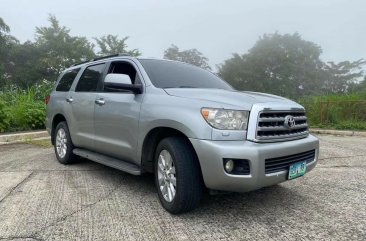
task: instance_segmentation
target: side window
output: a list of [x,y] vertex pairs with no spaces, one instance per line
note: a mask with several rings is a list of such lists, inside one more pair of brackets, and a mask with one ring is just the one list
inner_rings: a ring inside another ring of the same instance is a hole
[[99,81],[103,73],[105,66],[105,64],[97,64],[99,65],[94,65],[86,68],[81,77],[76,87],[76,92],[96,92],[98,84]]
[[137,73],[135,68],[130,63],[124,62],[112,62],[109,69],[108,74],[112,73],[117,74],[124,74],[129,75],[130,78],[132,82],[132,84],[137,84],[141,83],[141,81],[138,74]]
[[75,78],[80,70],[80,68],[76,69],[74,69],[65,73],[60,80],[56,88],[56,91],[66,92],[69,91]]

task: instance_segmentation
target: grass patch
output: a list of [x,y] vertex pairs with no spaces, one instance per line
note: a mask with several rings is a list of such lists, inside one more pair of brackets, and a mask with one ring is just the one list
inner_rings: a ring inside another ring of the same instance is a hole
[[366,130],[366,122],[354,121],[342,121],[334,125],[335,130],[336,129],[345,130]]
[[51,142],[50,138],[46,138],[48,139],[34,139],[26,140],[24,143],[38,146],[44,148],[52,148],[53,146]]
[[339,95],[317,96],[303,98],[298,101],[300,103],[305,107],[307,113],[308,121],[311,127],[344,130],[366,130],[366,92],[361,92],[348,95]]

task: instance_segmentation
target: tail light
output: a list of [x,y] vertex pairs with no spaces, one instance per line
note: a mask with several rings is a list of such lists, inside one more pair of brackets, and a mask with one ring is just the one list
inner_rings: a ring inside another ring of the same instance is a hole
[[49,102],[51,98],[49,94],[47,97],[46,95],[45,101],[46,106]]

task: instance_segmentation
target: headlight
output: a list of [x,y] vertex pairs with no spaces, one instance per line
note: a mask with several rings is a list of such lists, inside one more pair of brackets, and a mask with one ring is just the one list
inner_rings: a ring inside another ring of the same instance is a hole
[[205,120],[213,127],[222,130],[246,130],[247,128],[248,121],[249,111],[228,110],[224,109],[206,108],[202,108],[201,113]]

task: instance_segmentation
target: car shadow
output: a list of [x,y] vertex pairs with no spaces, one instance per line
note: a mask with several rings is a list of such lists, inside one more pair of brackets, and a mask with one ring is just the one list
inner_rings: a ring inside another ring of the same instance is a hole
[[[193,217],[196,219],[201,217],[205,219],[212,218],[217,219],[230,217],[234,218],[239,216],[254,217],[270,215],[272,213],[278,213],[283,212],[290,213],[297,210],[303,203],[306,198],[294,189],[287,187],[282,184],[263,188],[258,190],[245,193],[227,193],[216,195],[210,195],[207,190],[204,194],[200,206],[196,209],[188,213],[175,216],[189,221]],[[158,201],[154,182],[154,178],[153,174],[144,174],[141,176],[136,176],[96,163],[92,163],[96,170],[104,171],[104,175],[116,175],[117,178],[109,179],[112,185],[117,185],[111,180],[123,180],[123,185],[127,185],[129,190],[133,190],[134,195],[141,195],[141,198],[147,198]],[[82,159],[74,165],[91,165],[89,160]],[[150,206],[146,208],[154,208],[154,206]],[[91,172],[90,175],[97,175]]]

